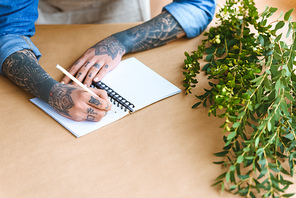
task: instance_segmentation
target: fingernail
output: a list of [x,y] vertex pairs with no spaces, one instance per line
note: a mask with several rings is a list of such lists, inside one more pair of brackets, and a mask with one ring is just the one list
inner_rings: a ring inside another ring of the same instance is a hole
[[98,76],[97,78],[96,76],[94,79],[95,82],[98,82],[99,80]]
[[63,81],[60,82],[61,84],[65,84],[65,82]]

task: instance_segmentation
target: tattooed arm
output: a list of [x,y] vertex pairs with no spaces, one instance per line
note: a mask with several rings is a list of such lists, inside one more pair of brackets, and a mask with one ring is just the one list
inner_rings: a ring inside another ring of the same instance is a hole
[[[70,69],[69,71],[72,75],[76,75],[76,78],[88,86],[94,81],[96,82],[102,79],[106,74],[117,66],[121,60],[122,56],[127,53],[146,50],[164,45],[171,41],[172,41],[185,35],[185,33],[176,20],[168,12],[164,12],[156,17],[142,24],[121,32],[114,34],[99,42],[87,50]],[[66,76],[61,80],[65,83],[69,83],[70,79]]]
[[68,118],[78,121],[88,120],[93,121],[99,121],[107,112],[111,106],[108,100],[107,94],[105,91],[97,89],[92,89],[99,97],[96,98],[92,96],[87,92],[77,86],[60,84],[46,73],[39,64],[34,54],[31,50],[23,49],[25,50],[18,51],[12,54],[7,58],[5,60],[2,65],[2,71],[9,79],[22,88],[35,96],[40,98],[51,106],[62,115]]

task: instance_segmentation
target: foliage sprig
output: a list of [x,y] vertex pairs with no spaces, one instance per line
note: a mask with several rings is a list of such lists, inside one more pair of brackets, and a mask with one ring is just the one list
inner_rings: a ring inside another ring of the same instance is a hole
[[[227,0],[226,4],[217,11],[218,22],[216,27],[212,27],[204,34],[206,38],[198,48],[190,54],[185,51],[184,84],[187,94],[191,93],[193,88],[197,85],[196,75],[200,73],[202,62],[206,62],[202,69],[206,74],[209,81],[210,89],[204,89],[205,93],[201,95],[196,95],[198,102],[192,106],[197,107],[202,104],[205,108],[209,106],[209,115],[217,116],[225,120],[222,126],[224,134],[223,140],[225,144],[222,150],[214,154],[222,159],[215,163],[223,166],[225,171],[216,178],[214,185],[220,185],[223,190],[227,189],[235,194],[239,194],[245,197],[292,197],[294,193],[285,193],[292,183],[286,178],[294,176],[296,160],[296,104],[295,100],[296,90],[295,58],[296,54],[296,22],[291,22],[293,9],[285,13],[281,12],[278,19],[270,22],[268,19],[276,12],[277,8],[267,6],[264,12],[259,14],[253,0]],[[277,33],[285,26],[289,29],[286,33]],[[284,40],[283,36],[291,39],[288,45]]]

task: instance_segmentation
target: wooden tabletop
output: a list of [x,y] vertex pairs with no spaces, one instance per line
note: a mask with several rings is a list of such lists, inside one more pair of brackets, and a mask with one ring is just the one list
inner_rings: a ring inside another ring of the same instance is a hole
[[[5,76],[0,76],[0,83],[2,87],[0,91],[0,109],[0,197],[11,198],[69,197],[74,198],[86,197],[91,198],[129,197],[133,198],[158,197],[162,198],[171,197],[190,197],[225,198],[234,196],[215,187],[211,187],[216,177],[222,173],[223,169],[218,165],[212,164],[219,159],[212,154],[220,151],[223,146],[221,125],[223,120],[207,115],[208,109],[202,107],[191,109],[192,105],[196,102],[194,95],[186,96],[184,92],[158,102],[80,138],[74,136],[57,122],[28,100],[33,97],[13,84]],[[70,66],[85,50],[100,40],[114,33],[136,25],[134,24],[107,24],[103,25],[57,25],[37,26],[35,35],[32,39],[42,54],[40,64],[56,81],[61,79],[62,73],[56,69],[54,65],[59,64],[66,68]],[[182,84],[183,77],[182,70],[185,56],[184,51],[191,52],[201,43],[202,36],[192,39],[184,38],[165,46],[143,52],[126,55],[124,58],[135,57],[146,65],[184,91]],[[206,78],[203,73],[199,78],[199,84],[193,94],[201,94],[207,86]]]

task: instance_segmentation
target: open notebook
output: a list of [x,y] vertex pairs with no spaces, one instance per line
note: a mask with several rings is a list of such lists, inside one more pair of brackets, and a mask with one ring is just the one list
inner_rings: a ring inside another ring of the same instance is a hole
[[[181,92],[181,90],[171,83],[159,75],[135,58],[131,58],[124,60],[113,70],[106,75],[101,81],[106,84],[124,98],[135,105],[134,112],[160,100]],[[113,105],[112,108],[115,112],[109,111],[107,115],[98,122],[93,122],[89,121],[77,122],[62,116],[58,113],[48,104],[37,98],[33,98],[31,101],[42,109],[77,137],[80,137],[117,120],[129,114],[129,112],[124,110],[121,106]]]

